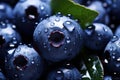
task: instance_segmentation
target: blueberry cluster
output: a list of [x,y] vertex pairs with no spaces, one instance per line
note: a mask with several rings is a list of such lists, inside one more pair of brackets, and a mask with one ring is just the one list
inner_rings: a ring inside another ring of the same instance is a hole
[[103,65],[105,75],[104,80],[119,80],[120,70],[120,16],[119,11],[120,13],[120,0],[74,0],[76,3],[84,5],[90,9],[97,11],[99,14],[91,24],[87,25],[85,29],[82,29],[82,25],[78,23],[76,19],[73,19],[70,14],[66,15],[62,15],[60,11],[56,14],[53,14],[52,9],[50,4],[52,0],[0,0],[0,80],[82,80],[83,75],[78,68],[77,62],[79,62],[77,56],[81,56],[83,48],[90,54],[99,56]]

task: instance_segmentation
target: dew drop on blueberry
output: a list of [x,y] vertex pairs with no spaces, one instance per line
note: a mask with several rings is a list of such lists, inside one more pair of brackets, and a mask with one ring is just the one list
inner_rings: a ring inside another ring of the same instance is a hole
[[50,25],[53,26],[56,24],[53,22],[51,22]]
[[85,31],[87,34],[87,35],[91,36],[95,30],[95,26],[93,25],[91,25],[87,27]]
[[64,76],[63,72],[59,70],[58,70],[56,75],[55,76],[55,80],[63,80]]
[[118,40],[119,39],[118,36],[113,36],[113,39],[112,37],[111,42],[114,42]]
[[42,6],[39,8],[43,11],[45,8],[46,7]]
[[70,21],[65,21],[63,24],[66,29],[70,32],[71,32],[75,29],[75,25]]

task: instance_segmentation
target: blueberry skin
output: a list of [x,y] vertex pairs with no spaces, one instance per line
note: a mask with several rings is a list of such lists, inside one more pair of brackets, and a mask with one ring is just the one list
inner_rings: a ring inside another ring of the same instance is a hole
[[10,20],[13,19],[13,10],[12,9],[8,4],[4,3],[0,3],[0,21]]
[[111,13],[110,11],[111,16],[115,23],[120,23],[120,13],[119,15],[120,11],[120,0],[113,0],[113,2],[111,6]]
[[43,62],[41,56],[32,48],[34,47],[30,47],[26,45],[20,45],[19,47],[14,50],[12,51],[14,52],[8,53],[8,56],[6,58],[6,64],[5,62],[6,68],[5,66],[6,70],[6,75],[8,79],[13,80],[37,80],[40,76],[42,74],[43,66]]
[[105,71],[109,74],[115,74],[113,73],[119,74],[120,72],[120,43],[119,45],[120,41],[120,38],[117,36],[113,36],[113,37],[109,43],[107,45],[104,51],[104,61],[103,59],[104,62],[103,63]]
[[110,40],[112,38],[113,34],[110,28],[107,26],[103,24],[99,23],[93,23],[93,24],[89,26],[84,30],[85,32],[85,46],[90,49],[93,50],[104,50],[105,47]]
[[119,38],[120,36],[120,24],[115,31],[114,35],[118,36]]
[[73,58],[78,54],[82,47],[83,39],[83,31],[80,26],[77,22],[73,20],[68,17],[59,15],[54,15],[39,23],[34,32],[33,38],[34,36],[34,42],[35,44],[41,52],[41,55],[47,60],[54,62],[56,62],[64,60],[69,60]]
[[17,26],[18,31],[20,32],[23,37],[23,38],[32,40],[32,36],[35,28],[36,27],[38,22],[47,17],[51,15],[51,9],[50,4],[45,3],[39,0],[20,0],[15,7],[13,13],[15,17],[14,21]]
[[103,6],[103,3],[100,1],[95,1],[91,3],[88,7],[88,8],[96,11],[100,14],[95,18],[94,22],[99,23],[108,24],[109,22],[109,17],[107,13],[107,12]]
[[[82,78],[81,74],[78,70],[77,68],[73,67],[69,68],[65,67],[61,67],[57,69],[52,71],[48,74],[47,80],[83,80],[80,78]],[[70,66],[69,65],[69,67],[70,67]]]
[[19,45],[17,44],[21,42],[21,38],[19,34],[15,29],[16,26],[14,24],[1,22],[0,25],[0,48],[5,48],[5,49],[17,47],[15,46]]
[[106,76],[105,75],[104,80],[112,80],[112,77],[110,76]]
[[4,2],[8,4],[13,7],[15,6],[15,4],[20,0],[0,0],[0,2]]
[[5,76],[4,75],[1,71],[0,73],[0,80],[6,80]]

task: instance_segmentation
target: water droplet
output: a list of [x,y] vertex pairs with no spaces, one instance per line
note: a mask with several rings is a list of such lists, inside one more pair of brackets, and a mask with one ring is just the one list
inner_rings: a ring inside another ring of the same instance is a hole
[[41,34],[41,31],[39,31],[38,34]]
[[49,32],[48,31],[47,27],[45,30],[45,33]]
[[57,71],[57,74],[55,76],[55,80],[63,80],[64,75],[62,71],[58,70],[60,71]]
[[16,74],[13,76],[18,77],[18,75]]
[[71,32],[75,29],[75,25],[70,21],[67,21],[63,23],[64,27],[70,32]]
[[8,54],[13,54],[13,53],[15,50],[16,49],[12,49],[8,51]]
[[51,22],[50,25],[53,26],[56,24],[53,22]]
[[103,29],[106,33],[108,30],[108,29],[103,27]]
[[65,41],[67,42],[68,45],[70,42],[70,40]]
[[36,25],[38,25],[38,22],[35,22]]
[[17,27],[14,25],[12,25],[12,28],[15,29]]
[[10,47],[14,47],[16,46],[12,43],[10,43],[9,45]]
[[33,61],[30,63],[34,64],[36,62]]
[[19,46],[16,51],[16,52],[20,52],[21,48]]
[[58,17],[62,17],[62,16],[61,12],[59,12],[55,15]]
[[31,19],[35,19],[36,18],[35,15],[30,14],[29,16],[28,14],[28,18]]
[[106,63],[108,63],[108,60],[106,59],[103,61]]
[[112,37],[111,42],[114,42],[118,40],[119,39],[118,36],[113,36],[113,39]]
[[92,35],[95,30],[95,26],[93,25],[88,26],[85,30],[85,32],[88,34],[86,35],[90,35],[88,36]]
[[116,61],[120,62],[120,57],[116,59],[118,60]]
[[116,63],[116,67],[120,67],[120,63]]
[[41,6],[40,9],[43,10],[46,8],[43,6]]
[[73,19],[73,16],[71,14],[67,14],[68,17],[72,19]]
[[100,34],[98,34],[98,40],[102,40],[102,35]]
[[113,59],[115,59],[115,56],[112,56]]
[[60,17],[58,17],[54,20],[57,22],[61,21],[60,20]]
[[48,47],[46,45],[46,43],[43,43],[44,48]]

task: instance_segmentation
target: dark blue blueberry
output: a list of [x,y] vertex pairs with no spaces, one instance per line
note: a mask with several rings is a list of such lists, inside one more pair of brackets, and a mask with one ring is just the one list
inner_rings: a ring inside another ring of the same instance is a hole
[[85,31],[85,46],[90,49],[95,50],[104,50],[105,47],[111,38],[112,38],[113,34],[110,28],[107,26],[103,24],[99,23],[93,23],[93,24],[88,26],[84,31]]
[[119,37],[120,37],[120,24],[115,31],[115,34],[113,34]]
[[8,20],[6,21],[13,19],[13,10],[12,9],[8,4],[4,3],[0,3],[0,21],[4,21]]
[[106,76],[105,75],[104,80],[113,80],[111,76]]
[[119,15],[120,11],[120,0],[112,0],[113,2],[111,6],[111,12],[110,13],[112,18],[114,22],[114,23],[118,23],[119,25],[120,21],[120,13]]
[[10,23],[8,23],[0,22],[0,48],[12,48],[17,46],[17,44],[21,42],[21,38],[18,32],[16,31],[15,30],[16,26]]
[[0,80],[6,80],[5,76],[4,75],[1,71],[0,73]]
[[104,7],[103,8],[103,3],[99,1],[95,1],[93,2],[87,7],[98,12],[100,14],[95,18],[94,22],[108,24],[109,22],[109,17]]
[[48,75],[47,80],[83,80],[81,79],[82,77],[82,76],[80,72],[79,72],[77,68],[69,66],[71,65],[69,64],[65,64],[70,67],[61,67],[55,70],[51,71]]
[[51,9],[50,4],[45,3],[39,0],[20,0],[15,7],[13,12],[15,17],[14,21],[16,25],[18,30],[21,34],[23,38],[23,39],[28,40],[32,40],[32,38],[33,32],[35,28],[38,23],[38,22],[47,17],[51,15]]
[[0,2],[3,2],[8,4],[13,7],[14,7],[19,0],[0,0]]
[[56,62],[63,60],[69,60],[73,58],[78,54],[82,47],[83,39],[83,32],[79,24],[75,21],[69,18],[70,17],[63,16],[60,14],[56,14],[58,15],[52,16],[51,17],[46,19],[39,23],[34,32],[34,42],[38,48],[42,53],[42,56],[46,59],[51,61]]
[[32,47],[28,47],[27,45],[22,45],[18,46],[18,48],[14,49],[11,51],[9,49],[8,54],[8,55],[5,60],[6,75],[8,79],[13,80],[37,80],[40,76],[42,74],[43,68],[43,64],[42,60],[40,56]]
[[116,75],[120,73],[120,38],[117,36],[113,36],[113,37],[107,45],[104,51],[104,60],[103,65],[104,63],[104,68],[105,72],[109,73],[107,74],[112,74]]

